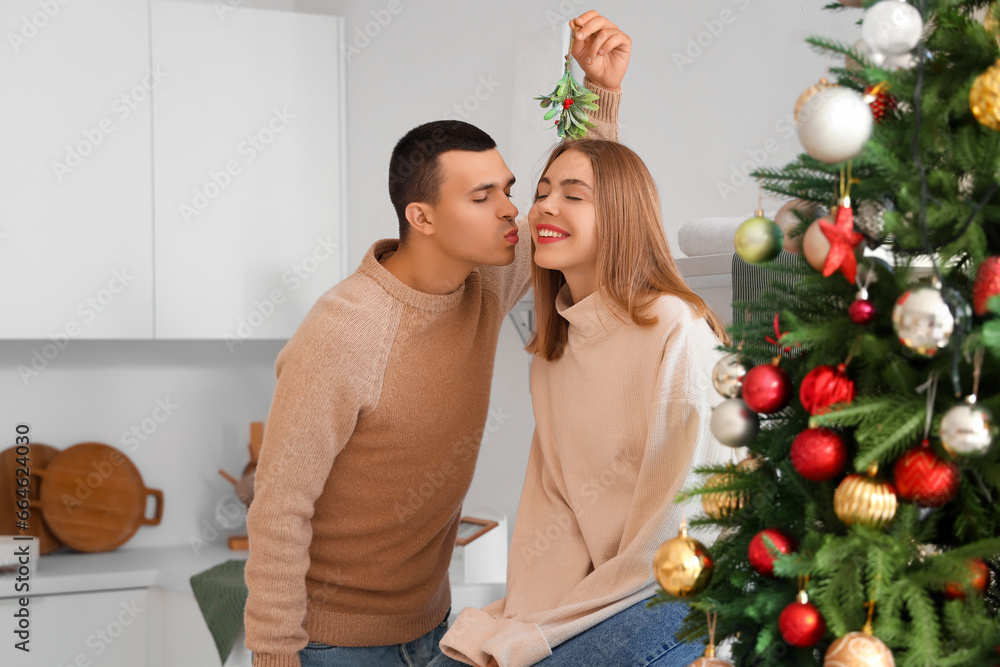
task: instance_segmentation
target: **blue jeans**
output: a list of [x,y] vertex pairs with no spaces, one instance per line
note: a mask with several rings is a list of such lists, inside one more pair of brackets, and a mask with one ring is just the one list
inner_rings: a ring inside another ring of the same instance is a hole
[[408,643],[384,646],[364,647],[336,647],[318,642],[310,642],[299,653],[301,667],[425,667],[436,657],[441,655],[439,644],[448,627],[449,610],[440,624],[428,633]]
[[[555,647],[550,656],[535,664],[546,667],[647,667],[653,665],[657,667],[684,667],[704,654],[705,644],[679,643],[674,636],[688,612],[687,604],[678,602],[666,603],[649,609],[645,607],[646,601],[642,601]],[[463,664],[442,654],[427,667],[459,667]]]

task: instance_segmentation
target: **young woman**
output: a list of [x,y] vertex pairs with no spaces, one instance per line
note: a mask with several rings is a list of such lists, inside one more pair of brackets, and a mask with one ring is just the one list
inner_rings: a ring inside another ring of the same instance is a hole
[[673,637],[688,609],[682,602],[646,609],[645,602],[657,589],[651,562],[660,543],[676,535],[682,511],[673,501],[695,466],[724,464],[734,452],[716,441],[709,429],[711,408],[722,400],[711,383],[711,369],[722,354],[715,349],[726,336],[723,322],[684,282],[672,258],[662,226],[659,199],[650,173],[636,153],[617,143],[600,140],[581,140],[558,145],[547,162],[528,216],[534,244],[534,285],[538,328],[527,349],[534,354],[530,382],[536,426],[511,546],[506,597],[482,609],[465,608],[441,642],[442,654],[430,667],[461,665],[610,667],[686,665],[701,655],[704,646],[678,643]]

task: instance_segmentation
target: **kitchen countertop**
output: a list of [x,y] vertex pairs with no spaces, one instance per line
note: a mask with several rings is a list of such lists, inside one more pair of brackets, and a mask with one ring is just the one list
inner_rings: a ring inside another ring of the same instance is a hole
[[32,596],[134,588],[160,587],[191,594],[190,577],[227,560],[248,558],[248,551],[232,551],[223,543],[200,548],[197,553],[191,545],[138,548],[123,547],[109,552],[91,553],[67,552],[54,553],[41,556],[36,568],[32,563],[29,579],[30,590],[26,592],[14,592],[12,573],[0,573],[0,599],[26,596]]

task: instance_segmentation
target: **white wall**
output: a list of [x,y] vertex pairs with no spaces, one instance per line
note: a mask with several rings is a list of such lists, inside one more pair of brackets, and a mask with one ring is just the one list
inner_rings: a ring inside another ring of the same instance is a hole
[[[661,190],[668,238],[676,246],[676,229],[692,218],[752,214],[758,200],[755,185],[747,182],[723,198],[717,189],[752,152],[778,148],[765,162],[776,167],[790,160],[800,150],[795,136],[780,132],[777,124],[790,113],[799,94],[823,75],[828,62],[801,41],[809,34],[824,34],[852,42],[859,38],[857,9],[837,14],[820,11],[826,0],[708,0],[696,3],[621,0],[596,6],[634,37],[632,65],[623,85],[622,138],[646,159]],[[237,475],[245,461],[250,421],[265,419],[274,387],[273,361],[283,342],[249,342],[233,356],[221,342],[72,342],[41,376],[25,385],[12,370],[29,361],[39,341],[0,342],[0,360],[7,371],[0,386],[0,434],[12,441],[14,423],[30,420],[36,440],[62,448],[84,440],[98,440],[122,447],[138,464],[147,485],[165,490],[166,512],[161,527],[140,529],[131,546],[184,543],[215,518],[217,505],[232,497],[231,486],[215,472],[220,466]],[[524,214],[539,162],[555,137],[525,123],[513,124],[545,89],[517,90],[517,46],[548,30],[557,42],[562,23],[591,6],[570,1],[509,0],[500,4],[469,0],[244,0],[243,5],[345,15],[350,42],[367,27],[374,37],[358,41],[348,67],[350,218],[350,267],[355,267],[372,241],[397,234],[384,182],[388,161],[394,142],[414,125],[440,118],[457,104],[467,106],[467,119],[493,135],[519,179],[515,200]],[[501,330],[491,403],[504,422],[484,446],[466,507],[491,506],[514,518],[533,426],[528,386],[528,359],[512,324]],[[169,397],[180,407],[132,452],[121,442],[122,433],[150,417],[158,399]],[[700,37],[706,45],[691,64],[679,69],[674,56]],[[554,82],[562,63],[540,61],[534,76]],[[718,20],[725,10],[730,23],[717,22],[715,37],[703,23]]]

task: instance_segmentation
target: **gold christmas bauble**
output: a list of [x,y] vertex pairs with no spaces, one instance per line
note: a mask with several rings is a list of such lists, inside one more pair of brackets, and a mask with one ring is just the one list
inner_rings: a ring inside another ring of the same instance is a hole
[[657,581],[666,593],[679,598],[690,598],[700,593],[708,586],[714,565],[707,549],[702,543],[688,536],[686,526],[682,523],[678,536],[664,542],[657,551],[654,558],[654,571]]
[[864,632],[853,632],[845,635],[832,643],[825,654],[823,667],[895,667],[894,657],[890,649],[882,642],[872,635]]
[[969,96],[969,104],[973,114],[980,123],[994,130],[1000,131],[1000,59],[996,63],[976,78],[971,88]]
[[[745,491],[724,490],[716,492],[706,493],[701,496],[703,510],[710,517],[714,519],[724,518],[745,506],[750,494]],[[735,469],[748,475],[760,467],[762,461],[750,455],[736,466],[730,464],[726,467],[731,470]],[[731,485],[736,476],[729,472],[713,474],[706,482],[705,487],[718,487]]]
[[857,474],[848,475],[837,487],[834,497],[834,506],[835,512],[840,520],[849,525],[857,523],[875,529],[882,528],[892,522],[898,506],[897,493],[891,484],[875,478],[878,465],[872,464],[869,468],[867,477]]
[[[745,495],[738,491],[724,490],[720,491],[702,494],[701,499],[703,509],[708,516],[714,519],[725,518],[744,506],[745,500]],[[728,472],[713,474],[706,482],[705,487],[718,487],[730,485],[736,478],[732,473]],[[731,463],[727,468],[736,469]]]

